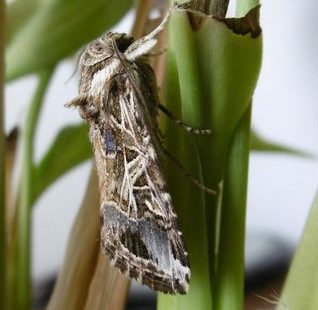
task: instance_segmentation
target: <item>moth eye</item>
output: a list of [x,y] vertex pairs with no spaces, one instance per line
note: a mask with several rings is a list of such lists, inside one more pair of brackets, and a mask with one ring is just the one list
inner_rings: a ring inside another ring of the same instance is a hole
[[116,39],[116,43],[118,50],[122,53],[124,53],[131,44],[133,43],[134,39],[133,37],[125,35],[122,35],[117,38]]

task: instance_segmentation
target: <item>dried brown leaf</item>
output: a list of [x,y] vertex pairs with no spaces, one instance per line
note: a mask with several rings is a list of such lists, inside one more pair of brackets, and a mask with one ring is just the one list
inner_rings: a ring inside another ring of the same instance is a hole
[[118,310],[125,309],[127,295],[129,287],[129,282],[128,278],[123,275],[119,273],[119,271],[111,266],[108,259],[100,252],[94,275],[91,281],[90,287],[85,308],[85,310],[102,310],[107,309]]
[[94,274],[98,258],[99,248],[99,198],[97,177],[95,171],[93,171],[90,178],[84,200],[75,221],[68,244],[63,266],[60,272],[50,301],[47,310],[58,310],[62,309],[73,310],[83,309],[85,305],[90,285],[91,280]]
[[65,309],[69,310],[88,309],[112,309],[116,310],[124,309],[129,285],[129,280],[119,273],[117,270],[110,266],[108,261],[100,250],[99,192],[99,188],[95,168],[93,168],[83,202],[76,219],[71,233],[63,266],[61,270],[51,299],[47,309],[50,310],[56,310]]

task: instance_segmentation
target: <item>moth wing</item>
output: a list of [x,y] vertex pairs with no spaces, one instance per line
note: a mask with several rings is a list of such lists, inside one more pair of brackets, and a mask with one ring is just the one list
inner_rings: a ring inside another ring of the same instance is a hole
[[101,239],[103,251],[109,258],[111,263],[115,266],[119,268],[121,272],[153,289],[172,294],[179,293],[186,293],[188,288],[190,273],[189,265],[187,255],[184,251],[183,243],[177,230],[173,228],[168,229],[157,224],[154,220],[146,217],[134,220],[121,213],[115,205],[103,203],[101,212],[102,224]]
[[[177,217],[173,210],[171,199],[166,190],[166,185],[161,170],[156,148],[158,137],[158,132],[152,132],[155,123],[153,107],[148,110],[140,101],[140,97],[129,79],[121,77],[117,81],[118,92],[110,98],[110,114],[108,122],[102,129],[94,130],[100,135],[97,140],[104,144],[102,148],[95,147],[95,154],[101,189],[101,241],[103,250],[113,264],[123,273],[156,290],[171,294],[187,292],[190,275],[189,264],[181,234],[177,227]],[[150,97],[146,93],[151,85],[147,85],[144,95],[148,101]],[[147,71],[148,80],[146,83],[153,83],[152,78]]]

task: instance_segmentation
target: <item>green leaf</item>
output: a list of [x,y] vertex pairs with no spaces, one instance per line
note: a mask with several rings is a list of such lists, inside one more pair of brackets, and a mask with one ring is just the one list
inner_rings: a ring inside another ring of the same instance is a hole
[[292,155],[302,156],[307,157],[313,157],[313,155],[301,150],[289,147],[279,144],[270,141],[263,138],[254,131],[251,131],[250,144],[250,146],[251,150],[255,151],[274,152],[279,152],[286,153]]
[[[247,21],[253,21],[258,26],[255,16],[240,20],[232,20],[222,21],[209,17],[194,19],[192,15],[191,24],[186,13],[177,11],[172,14],[169,32],[170,37],[167,94],[167,104],[169,109],[192,126],[200,128],[212,128],[211,136],[195,136],[183,133],[171,127],[176,125],[166,124],[166,148],[198,179],[205,185],[220,192],[215,198],[195,188],[183,177],[178,177],[173,166],[167,170],[168,181],[188,250],[192,272],[188,295],[173,297],[159,294],[159,309],[241,309],[243,300],[243,278],[246,188],[248,165],[251,100],[260,71],[262,39],[256,26],[257,33],[246,32]],[[233,219],[237,220],[234,226],[230,224]],[[194,23],[197,29],[191,28]],[[244,30],[244,34],[240,33],[240,29]],[[222,261],[227,254],[227,259]]]
[[219,234],[219,241],[220,247],[217,262],[218,268],[217,273],[215,299],[216,309],[239,309],[243,307],[244,299],[244,255],[245,233],[245,224],[248,174],[249,152],[250,127],[251,119],[251,106],[245,113],[234,132],[229,145],[225,169],[222,196],[220,227]]
[[7,7],[6,32],[6,42],[8,43],[12,40],[15,35],[21,28],[27,22],[31,16],[35,14],[40,6],[41,2],[40,0],[15,0],[17,1],[10,2]]
[[131,4],[131,0],[122,0],[118,1],[104,0],[52,0],[44,2],[33,17],[28,21],[14,38],[7,50],[6,56],[7,64],[7,68],[6,76],[8,80],[14,79],[24,75],[29,74],[56,63],[63,58],[70,55],[84,44],[108,29],[117,22],[129,8]]
[[28,110],[22,132],[21,138],[21,154],[22,162],[19,181],[18,180],[19,187],[17,192],[16,205],[13,209],[12,214],[11,224],[15,223],[11,229],[12,239],[8,254],[9,256],[7,269],[9,270],[10,275],[8,279],[6,290],[7,296],[6,303],[9,309],[28,309],[31,305],[31,229],[31,215],[33,176],[33,143],[39,117],[43,103],[44,96],[53,74],[54,68],[47,68],[39,74],[38,84]]
[[72,169],[84,161],[90,159],[92,154],[91,151],[91,146],[88,139],[88,128],[84,123],[79,125],[75,125],[64,127],[57,135],[46,153],[38,164],[33,169],[34,190],[32,194],[32,204],[34,204],[35,200],[55,181],[64,174]]
[[318,228],[318,192],[317,192],[310,212],[298,247],[295,254],[286,280],[281,298],[279,300],[277,309],[312,309],[310,310],[318,309]]

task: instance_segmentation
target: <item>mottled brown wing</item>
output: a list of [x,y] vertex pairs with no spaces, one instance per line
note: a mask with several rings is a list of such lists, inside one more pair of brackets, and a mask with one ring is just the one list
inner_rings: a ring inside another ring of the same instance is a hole
[[[99,177],[101,194],[101,217],[102,223],[101,240],[103,250],[113,264],[129,276],[154,289],[167,293],[186,293],[190,275],[189,263],[180,232],[177,227],[177,221],[161,170],[158,154],[159,137],[155,118],[156,112],[156,103],[151,88],[154,84],[152,73],[147,66],[141,66],[132,75],[122,74],[112,80],[111,92],[107,95],[107,122],[97,122],[90,127],[90,136],[93,141],[97,168]],[[140,81],[146,77],[147,81]]]

